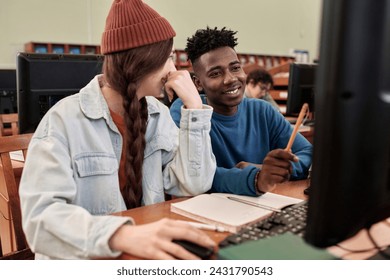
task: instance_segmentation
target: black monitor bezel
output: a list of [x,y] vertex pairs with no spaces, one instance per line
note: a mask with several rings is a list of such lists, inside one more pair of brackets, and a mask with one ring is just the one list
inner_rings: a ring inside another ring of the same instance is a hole
[[16,82],[16,69],[0,69],[0,114],[4,114],[17,113],[17,93],[16,87],[17,89]]
[[47,54],[22,52],[17,54],[17,66],[16,70],[17,82],[18,117],[19,117],[19,133],[29,133],[34,132],[39,122],[43,116],[55,103],[54,101],[79,92],[93,77],[101,72],[104,57],[103,55],[54,54]]
[[298,116],[301,109],[304,103],[307,103],[309,106],[309,111],[313,113],[315,109],[314,107],[315,103],[315,78],[316,74],[317,64],[311,63],[299,63],[295,62],[290,64],[289,72],[288,91],[286,106],[286,116]]

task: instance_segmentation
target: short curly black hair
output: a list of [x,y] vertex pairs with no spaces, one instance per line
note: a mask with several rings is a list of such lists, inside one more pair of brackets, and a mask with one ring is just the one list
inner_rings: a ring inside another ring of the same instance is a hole
[[273,85],[273,79],[271,75],[266,69],[262,68],[256,70],[254,70],[249,73],[248,72],[246,83],[247,85],[252,80],[254,84],[261,82],[265,84],[269,83],[271,86],[272,89]]
[[205,29],[201,29],[197,30],[195,34],[191,38],[187,38],[187,44],[185,50],[188,56],[188,58],[192,63],[202,55],[210,51],[218,48],[227,46],[233,48],[238,45],[237,40],[238,39],[233,36],[238,32],[236,31],[227,30],[225,26],[220,30],[216,27],[212,29],[208,27]]

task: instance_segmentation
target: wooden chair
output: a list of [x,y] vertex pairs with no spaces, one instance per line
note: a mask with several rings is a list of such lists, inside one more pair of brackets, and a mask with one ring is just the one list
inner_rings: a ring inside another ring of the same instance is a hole
[[[0,136],[15,135],[19,134],[18,129],[18,114],[14,113],[15,114],[0,114]],[[11,128],[3,126],[8,123],[11,127],[9,127]]]
[[10,212],[9,218],[12,222],[14,232],[15,240],[10,240],[16,244],[16,250],[5,254],[1,253],[0,259],[33,259],[34,255],[29,248],[22,228],[21,211],[17,180],[16,180],[9,152],[22,150],[25,159],[27,152],[27,148],[33,134],[21,134],[19,135],[0,137],[0,184],[5,184],[5,189],[8,195],[9,210]]

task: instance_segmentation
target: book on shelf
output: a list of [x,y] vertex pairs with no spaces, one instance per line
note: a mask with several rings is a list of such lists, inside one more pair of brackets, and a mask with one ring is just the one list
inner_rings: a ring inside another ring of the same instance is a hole
[[225,193],[213,193],[209,194],[202,194],[183,201],[171,204],[171,211],[197,221],[221,227],[234,234],[244,227],[255,223],[270,216],[273,212],[278,211],[284,207],[301,202],[302,200],[281,195],[272,193],[266,193],[261,196],[257,197],[244,196]]

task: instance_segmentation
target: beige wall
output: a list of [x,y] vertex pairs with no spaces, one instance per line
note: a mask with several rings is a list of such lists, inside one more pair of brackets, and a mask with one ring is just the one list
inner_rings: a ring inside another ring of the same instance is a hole
[[221,27],[225,26],[238,32],[237,36],[239,44],[237,48],[237,52],[249,53],[283,55],[289,54],[289,48],[309,50],[312,58],[317,57],[318,42],[322,0],[162,0],[145,0],[169,20],[178,33],[174,44],[178,48],[184,48],[186,39],[193,34],[196,29],[216,26]]
[[101,34],[104,28],[105,18],[112,0],[0,0],[0,68],[15,68],[15,56],[18,51],[23,51],[25,42],[34,41],[85,44],[99,44]]
[[[285,55],[293,48],[309,50],[311,59],[317,57],[321,6],[322,0],[174,0],[144,0],[170,21],[177,33],[175,40],[175,47],[182,50],[185,46],[186,38],[192,35],[196,29],[205,27],[224,26],[239,31],[237,35],[239,43],[236,51],[246,53]],[[107,13],[112,2],[111,0],[0,0],[0,68],[15,68],[15,56],[18,51],[23,51],[25,42],[34,41],[86,44],[99,44]]]

